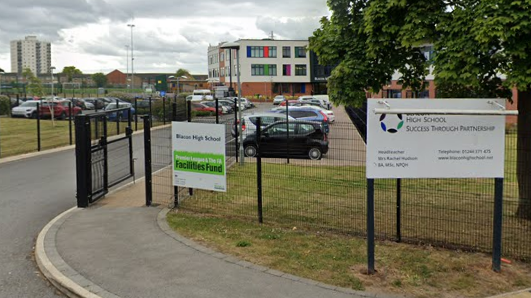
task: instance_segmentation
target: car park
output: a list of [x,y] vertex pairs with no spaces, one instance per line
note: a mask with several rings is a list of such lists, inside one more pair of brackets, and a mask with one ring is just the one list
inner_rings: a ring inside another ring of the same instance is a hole
[[325,109],[329,109],[331,108],[329,104],[322,99],[317,98],[313,96],[300,96],[298,99],[299,102],[305,103],[317,105]]
[[223,106],[227,107],[228,113],[230,113],[234,112],[235,106],[234,108],[234,103],[233,101],[225,100],[218,100],[218,104]]
[[107,118],[111,121],[114,121],[118,119],[118,121],[127,120],[129,116],[129,112],[131,112],[131,115],[134,115],[136,111],[135,110],[133,106],[129,103],[125,102],[118,102],[118,106],[114,101],[114,103],[110,103],[105,106],[104,110],[109,111],[117,109],[127,108],[129,109],[125,109],[118,112],[110,113],[107,114]]
[[11,112],[11,116],[14,117],[36,118],[37,118],[37,105],[41,102],[37,100],[29,100],[31,101],[26,101],[20,104],[19,106],[12,108]]
[[[257,113],[242,115],[242,133],[244,137],[255,132],[256,128],[257,118],[261,117],[261,127],[266,127],[266,126],[276,122],[286,120],[286,116],[276,113],[268,112],[263,113]],[[233,124],[231,130],[231,135],[235,138],[238,129],[237,125],[239,125],[239,119],[234,126]],[[288,115],[288,120],[296,120],[296,119]]]
[[277,105],[286,100],[286,98],[282,95],[278,95],[274,97],[273,102],[274,105]]
[[53,101],[44,102],[42,106],[39,107],[40,113],[40,118],[51,118],[52,111],[54,118],[63,120],[71,116],[75,116],[81,114],[82,110],[80,107],[74,106],[70,107],[72,101],[66,100],[59,101]]
[[[290,158],[303,157],[318,160],[322,158],[323,154],[327,154],[329,142],[327,136],[321,123],[306,121],[279,121],[265,127],[261,133],[259,145],[261,157],[281,157],[285,158],[289,156]],[[243,143],[245,156],[254,157],[258,154],[258,145],[256,132],[247,136]]]

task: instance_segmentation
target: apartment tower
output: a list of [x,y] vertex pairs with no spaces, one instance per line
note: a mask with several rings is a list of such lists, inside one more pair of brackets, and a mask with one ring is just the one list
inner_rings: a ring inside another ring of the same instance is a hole
[[36,36],[26,36],[24,40],[17,40],[11,41],[11,72],[21,75],[25,68],[29,68],[35,75],[46,74],[50,72],[51,62],[51,45],[49,42],[39,41]]

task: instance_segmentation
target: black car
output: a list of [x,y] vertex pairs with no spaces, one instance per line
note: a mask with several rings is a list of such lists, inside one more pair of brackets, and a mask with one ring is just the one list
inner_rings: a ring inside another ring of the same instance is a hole
[[[260,144],[260,151],[261,157],[289,157],[296,157],[309,158],[314,160],[321,159],[322,155],[328,153],[328,144],[327,135],[321,123],[309,121],[279,121],[265,127],[261,133]],[[251,157],[257,156],[257,148],[256,133],[247,136],[243,143],[245,155]],[[289,132],[289,144],[288,141],[288,130]]]

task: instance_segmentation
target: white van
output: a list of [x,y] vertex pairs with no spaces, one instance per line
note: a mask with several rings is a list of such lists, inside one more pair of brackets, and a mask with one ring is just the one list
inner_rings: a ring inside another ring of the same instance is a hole
[[[193,93],[194,98],[197,96],[201,96],[203,99],[204,100],[213,100],[213,97],[211,91],[207,89],[196,89],[198,90],[194,90]],[[192,100],[194,101],[196,100]]]

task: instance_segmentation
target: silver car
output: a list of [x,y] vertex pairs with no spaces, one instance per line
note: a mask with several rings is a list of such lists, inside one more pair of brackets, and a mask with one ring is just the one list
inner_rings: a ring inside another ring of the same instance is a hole
[[[243,115],[242,118],[243,122],[242,127],[242,133],[244,138],[249,134],[255,133],[256,129],[256,122],[258,117],[260,117],[262,122],[261,123],[262,128],[267,126],[278,121],[286,121],[286,115],[281,114],[277,113],[267,112],[262,113],[256,113]],[[236,131],[237,127],[233,124],[231,131],[232,136],[235,137],[236,135]],[[296,120],[294,117],[288,116],[288,120]]]
[[30,100],[32,101],[28,101],[24,102],[18,106],[13,108],[11,112],[11,116],[14,117],[36,118],[37,118],[37,105],[41,102],[37,100]]

